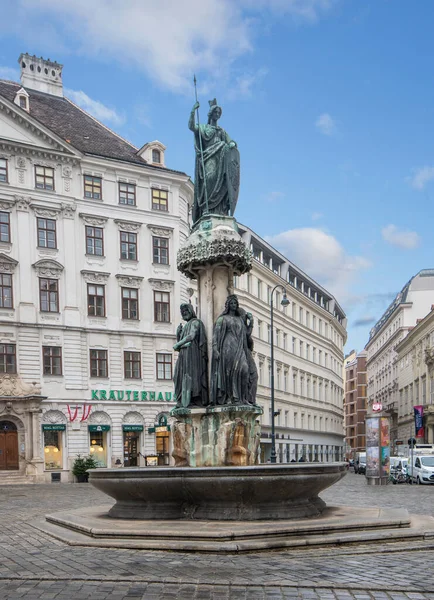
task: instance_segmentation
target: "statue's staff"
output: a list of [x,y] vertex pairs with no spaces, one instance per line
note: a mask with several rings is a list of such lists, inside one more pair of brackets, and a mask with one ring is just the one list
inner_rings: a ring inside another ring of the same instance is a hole
[[202,138],[200,129],[199,112],[199,106],[197,92],[196,78],[194,74],[195,97],[197,106],[196,108],[197,112],[197,118],[199,141],[199,145],[201,157],[202,170],[203,174],[203,178],[205,201],[205,210],[203,214],[205,215],[209,213],[208,197],[207,190],[205,168],[203,152],[202,143]]

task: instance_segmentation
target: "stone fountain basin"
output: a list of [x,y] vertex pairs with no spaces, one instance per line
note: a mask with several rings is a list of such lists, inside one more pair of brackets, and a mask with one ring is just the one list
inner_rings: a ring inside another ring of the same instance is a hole
[[109,512],[110,517],[125,519],[144,519],[173,520],[177,519],[230,521],[241,520],[247,521],[281,519],[296,519],[320,516],[327,504],[318,496],[320,492],[340,480],[347,472],[346,463],[309,464],[291,463],[283,465],[264,465],[240,467],[202,467],[196,468],[184,467],[105,469],[93,469],[89,471],[89,482],[98,489],[117,501]]

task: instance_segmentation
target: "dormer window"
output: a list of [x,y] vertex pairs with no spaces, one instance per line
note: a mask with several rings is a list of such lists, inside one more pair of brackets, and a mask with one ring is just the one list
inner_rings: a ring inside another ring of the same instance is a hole
[[159,150],[153,149],[152,152],[152,162],[155,163],[160,164],[161,162],[161,154]]
[[29,95],[26,90],[22,87],[17,92],[14,99],[14,103],[20,107],[22,109],[28,112],[29,112]]

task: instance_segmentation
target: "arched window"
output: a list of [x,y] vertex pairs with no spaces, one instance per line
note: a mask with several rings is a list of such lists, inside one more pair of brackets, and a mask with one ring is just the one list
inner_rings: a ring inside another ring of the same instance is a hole
[[161,161],[161,154],[159,150],[153,149],[152,152],[152,162],[155,163],[160,163]]

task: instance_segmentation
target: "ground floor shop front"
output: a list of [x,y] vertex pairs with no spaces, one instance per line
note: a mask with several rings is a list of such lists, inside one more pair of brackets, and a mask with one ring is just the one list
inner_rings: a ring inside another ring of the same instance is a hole
[[73,480],[72,470],[76,457],[92,457],[99,467],[129,468],[135,467],[167,466],[174,463],[171,457],[172,448],[170,411],[174,406],[171,393],[152,395],[156,400],[127,402],[121,401],[88,403],[81,400],[75,402],[58,400],[54,401],[40,396],[0,399],[0,482],[18,474],[35,482],[68,482]]

